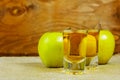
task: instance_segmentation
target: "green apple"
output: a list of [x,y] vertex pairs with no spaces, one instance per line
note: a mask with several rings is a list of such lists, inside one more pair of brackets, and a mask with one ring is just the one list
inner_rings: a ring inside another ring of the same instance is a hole
[[99,36],[98,39],[98,64],[107,64],[108,62],[111,58],[114,52],[115,44],[115,40],[113,34],[108,30],[100,30]]
[[62,33],[58,32],[47,32],[43,34],[39,40],[38,47],[38,52],[41,60],[43,64],[47,67],[62,67],[63,65],[63,37]]

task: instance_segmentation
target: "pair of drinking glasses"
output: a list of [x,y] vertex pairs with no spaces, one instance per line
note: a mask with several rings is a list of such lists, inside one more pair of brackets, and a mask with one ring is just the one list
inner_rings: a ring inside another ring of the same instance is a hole
[[86,29],[75,30],[69,29],[67,29],[63,31],[63,36],[64,52],[64,60],[63,64],[65,72],[68,73],[77,74],[81,74],[85,72],[86,67],[88,68],[86,69],[96,68],[97,64],[97,57],[96,59],[98,46],[98,38],[99,30],[97,29],[90,29],[86,30]]

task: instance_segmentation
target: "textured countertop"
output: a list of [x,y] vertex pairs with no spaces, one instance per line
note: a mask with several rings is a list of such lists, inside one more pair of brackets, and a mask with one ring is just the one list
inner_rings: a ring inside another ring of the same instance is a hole
[[120,80],[120,54],[117,54],[113,56],[110,61],[109,64],[105,65],[100,65],[98,66],[98,70],[94,71],[87,70],[86,73],[86,74],[79,75],[75,75],[67,74],[63,73],[63,68],[46,68],[41,62],[40,58],[38,57],[0,57],[0,80]]

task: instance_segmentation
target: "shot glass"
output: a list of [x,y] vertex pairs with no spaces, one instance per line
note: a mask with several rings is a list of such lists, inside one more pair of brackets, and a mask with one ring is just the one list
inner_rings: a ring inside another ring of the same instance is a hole
[[80,74],[84,73],[85,68],[86,54],[86,42],[85,38],[87,35],[87,30],[75,30],[67,29],[69,30],[64,30],[63,32],[63,36],[64,52],[64,61],[63,63],[64,71],[69,74]]
[[[98,55],[97,57],[98,49],[98,39],[99,33],[99,29],[89,29],[88,32],[87,36],[89,37],[87,38],[90,38],[88,42],[89,49],[87,49],[86,54],[86,61],[87,69],[96,70],[98,63]],[[89,41],[90,43],[93,45],[89,45]],[[88,47],[87,46],[87,48],[88,48]]]

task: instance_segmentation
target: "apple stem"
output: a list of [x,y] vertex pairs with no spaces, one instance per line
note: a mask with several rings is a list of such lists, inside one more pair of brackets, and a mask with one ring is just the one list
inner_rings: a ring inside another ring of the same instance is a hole
[[96,25],[94,29],[98,29],[99,31],[102,30],[101,24],[100,23]]
[[99,26],[99,30],[102,30],[102,27],[100,23],[97,25]]

